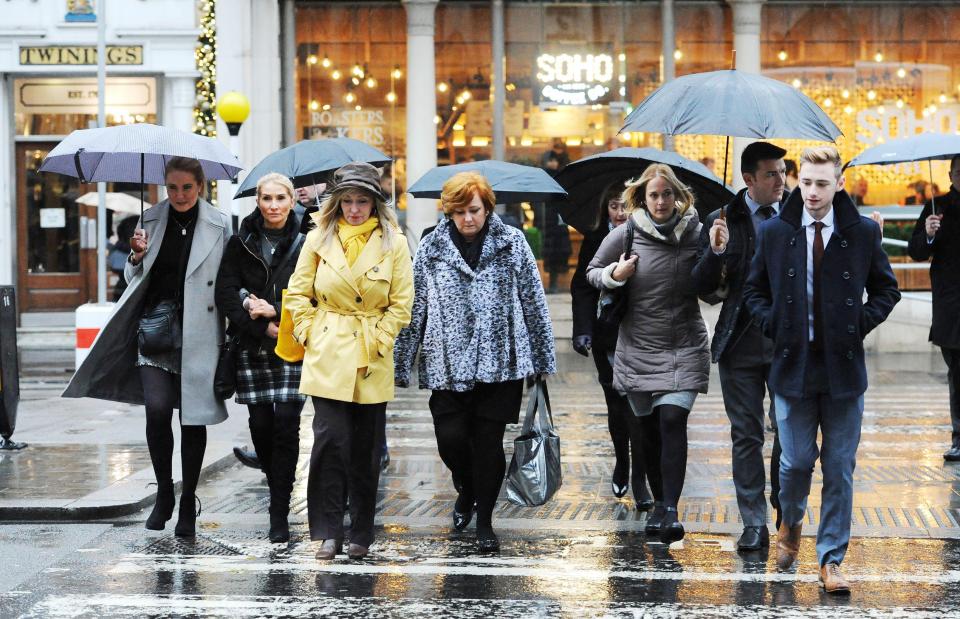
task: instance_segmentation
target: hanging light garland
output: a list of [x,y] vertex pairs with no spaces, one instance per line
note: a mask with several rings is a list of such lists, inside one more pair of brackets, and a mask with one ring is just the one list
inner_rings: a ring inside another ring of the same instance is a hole
[[200,74],[195,86],[196,94],[194,109],[194,133],[210,137],[216,137],[215,101],[216,95],[216,22],[215,18],[216,0],[202,0],[200,7],[201,12],[200,21],[201,30],[195,52],[196,67]]

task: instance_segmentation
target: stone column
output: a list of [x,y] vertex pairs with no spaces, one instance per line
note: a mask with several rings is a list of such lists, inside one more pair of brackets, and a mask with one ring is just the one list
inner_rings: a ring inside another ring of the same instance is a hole
[[[676,47],[674,5],[673,0],[662,0],[661,9],[662,55],[662,83],[666,84],[676,78],[675,59],[674,54]],[[663,139],[663,150],[668,151],[674,150],[674,136],[664,134]]]
[[[425,173],[437,165],[437,141],[434,120],[436,113],[435,53],[434,44],[435,24],[434,17],[438,0],[402,0],[407,16],[407,36],[406,151],[406,170],[407,188]],[[413,238],[409,239],[415,246],[423,229],[434,224],[436,220],[436,201],[432,199],[412,199],[408,195],[406,225]]]
[[[761,70],[761,48],[760,35],[762,6],[767,0],[726,0],[733,10],[733,46],[736,53],[736,70],[759,74]],[[732,178],[732,186],[738,190],[745,186],[740,173],[740,159],[744,148],[754,140],[745,138],[734,138],[733,143],[733,153],[730,166],[732,171],[728,173],[728,178]],[[722,174],[722,163],[718,162],[717,171]]]
[[[0,193],[0,230],[6,240],[0,244],[0,285],[18,285],[15,268],[17,252],[16,195],[26,189],[18,186],[13,191],[6,189]],[[16,166],[13,156],[15,149],[13,145],[13,123],[9,121],[0,122],[0,143],[8,146],[0,150],[0,177],[16,182]],[[13,93],[13,88],[5,89],[0,93],[0,118],[8,120],[12,115],[13,100],[7,96]],[[25,265],[19,265],[20,269],[26,269]]]
[[493,119],[492,134],[493,158],[502,161],[505,157],[505,120],[504,116],[505,104],[505,53],[504,30],[504,0],[492,0],[492,70],[491,74],[492,90],[492,111]]

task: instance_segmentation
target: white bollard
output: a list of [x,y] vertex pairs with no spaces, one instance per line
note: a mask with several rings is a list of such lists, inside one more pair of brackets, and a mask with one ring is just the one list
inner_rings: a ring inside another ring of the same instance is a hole
[[114,308],[115,303],[107,302],[102,304],[92,303],[83,304],[76,309],[76,330],[75,367],[79,368],[89,352],[101,329],[107,322]]

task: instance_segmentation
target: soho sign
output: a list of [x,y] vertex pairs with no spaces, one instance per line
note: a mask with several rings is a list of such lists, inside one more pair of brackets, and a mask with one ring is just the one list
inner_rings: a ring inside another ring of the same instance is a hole
[[580,105],[597,102],[610,92],[610,84],[614,77],[614,60],[609,54],[555,54],[543,53],[536,58],[537,71],[536,77],[540,85],[540,97],[557,104]]
[[869,147],[895,139],[923,133],[940,133],[957,134],[960,130],[960,110],[955,106],[944,107],[926,116],[917,116],[914,110],[899,109],[893,106],[886,106],[881,109],[875,108],[860,110],[857,115],[857,141]]

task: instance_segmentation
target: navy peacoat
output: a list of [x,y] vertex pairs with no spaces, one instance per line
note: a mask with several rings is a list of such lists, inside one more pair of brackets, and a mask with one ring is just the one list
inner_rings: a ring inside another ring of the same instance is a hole
[[[844,190],[836,194],[833,202],[835,230],[825,249],[821,273],[824,356],[832,398],[856,397],[866,392],[867,382],[862,340],[868,333],[886,319],[900,298],[897,282],[881,244],[881,230],[875,222],[860,215],[851,198]],[[804,372],[808,351],[808,330],[806,281],[807,249],[806,232],[801,224],[804,205],[800,191],[794,191],[781,210],[780,215],[765,222],[759,228],[757,247],[744,293],[746,303],[753,316],[759,320],[764,333],[773,339],[775,348],[769,381],[772,390],[780,396],[795,398],[804,397]],[[864,290],[868,299],[863,303]]]

